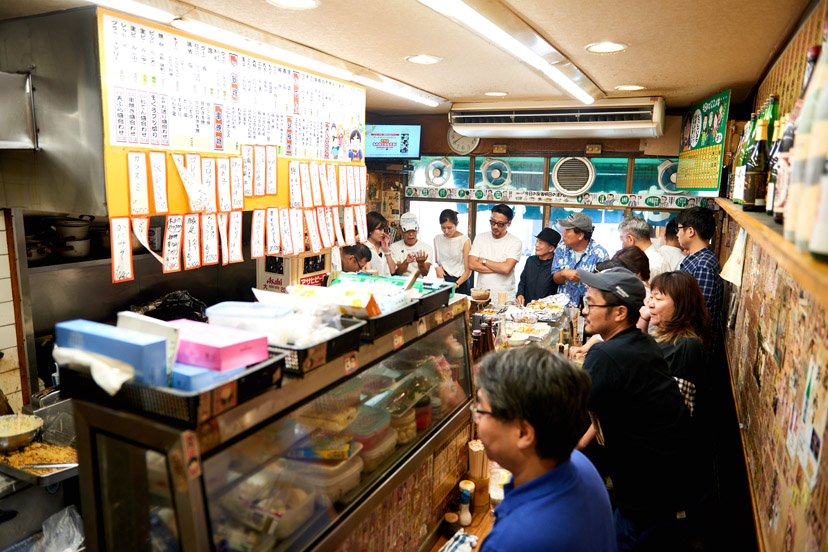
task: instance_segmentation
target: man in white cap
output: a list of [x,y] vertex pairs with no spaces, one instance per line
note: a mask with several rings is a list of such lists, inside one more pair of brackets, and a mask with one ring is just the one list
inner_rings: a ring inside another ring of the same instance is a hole
[[395,242],[389,246],[390,253],[397,266],[396,274],[406,276],[418,271],[421,277],[427,275],[433,262],[433,250],[431,246],[417,238],[419,229],[417,216],[410,212],[401,215],[400,224],[403,240]]
[[579,307],[586,292],[586,287],[580,280],[578,269],[593,272],[598,262],[609,260],[609,256],[605,249],[592,239],[594,228],[591,218],[583,213],[576,212],[563,219],[558,219],[557,223],[561,236],[561,240],[555,251],[551,269],[554,281],[558,286],[557,293],[566,293],[570,298],[569,307]]

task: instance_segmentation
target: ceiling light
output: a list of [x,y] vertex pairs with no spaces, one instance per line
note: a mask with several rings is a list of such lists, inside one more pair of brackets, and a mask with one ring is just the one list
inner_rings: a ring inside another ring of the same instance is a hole
[[624,43],[619,43],[607,41],[602,41],[604,42],[593,43],[586,46],[585,49],[592,53],[604,54],[621,52],[627,49],[629,45]]
[[431,107],[436,107],[440,102],[436,101],[437,97],[427,94],[420,90],[395,80],[379,75],[380,81],[375,80],[361,75],[357,75],[351,81],[404,98]]
[[409,56],[404,59],[412,63],[424,65],[428,65],[435,64],[441,62],[443,58],[426,54],[417,54],[419,55]]
[[501,96],[505,96],[509,93],[505,92],[490,91],[490,92],[483,93],[487,96],[495,96],[499,97]]
[[276,7],[293,10],[308,10],[317,8],[320,4],[320,0],[266,0],[267,3]]
[[170,23],[176,16],[169,12],[132,0],[87,0],[93,3],[108,8],[124,12],[135,16],[153,21],[164,23]]
[[645,86],[635,85],[620,85],[615,87],[615,90],[622,91],[636,91],[643,90]]
[[594,102],[594,98],[558,69],[518,40],[474,9],[460,0],[417,0],[422,4],[451,19],[540,71],[564,90],[585,104],[590,104]]

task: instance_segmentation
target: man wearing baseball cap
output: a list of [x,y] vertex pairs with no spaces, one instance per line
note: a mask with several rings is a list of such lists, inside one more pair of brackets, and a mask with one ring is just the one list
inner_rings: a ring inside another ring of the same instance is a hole
[[583,449],[594,437],[605,447],[606,467],[612,480],[616,506],[615,524],[619,550],[628,550],[640,546],[650,550],[676,550],[686,536],[687,526],[694,519],[693,508],[701,497],[704,480],[697,453],[700,449],[692,432],[690,415],[675,380],[668,375],[666,362],[653,338],[635,327],[645,296],[645,284],[626,268],[611,268],[599,273],[578,269],[580,281],[587,286],[583,310],[587,332],[601,335],[603,342],[592,345],[582,366],[590,375],[593,386],[588,405],[593,418],[593,424],[578,446]]
[[575,212],[564,218],[556,220],[562,239],[555,251],[551,269],[554,282],[558,284],[557,293],[566,293],[570,298],[569,307],[579,307],[586,290],[581,282],[577,270],[592,272],[598,262],[608,260],[609,256],[606,250],[592,239],[594,228],[592,220],[587,214]]
[[555,249],[561,238],[560,234],[551,228],[543,228],[536,237],[535,250],[535,255],[528,257],[520,277],[517,292],[516,301],[518,305],[523,305],[535,300],[554,294],[557,287],[552,279],[551,266]]
[[418,270],[421,277],[427,275],[433,262],[433,251],[431,246],[418,239],[418,221],[415,213],[407,212],[400,217],[400,223],[403,239],[393,243],[389,247],[390,253],[397,266],[396,274],[407,276]]

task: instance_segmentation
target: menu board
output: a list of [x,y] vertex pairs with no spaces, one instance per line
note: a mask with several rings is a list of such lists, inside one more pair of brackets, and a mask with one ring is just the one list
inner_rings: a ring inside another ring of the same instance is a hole
[[691,107],[684,117],[683,121],[676,185],[678,190],[713,191],[718,190],[721,171],[730,95],[730,89]]

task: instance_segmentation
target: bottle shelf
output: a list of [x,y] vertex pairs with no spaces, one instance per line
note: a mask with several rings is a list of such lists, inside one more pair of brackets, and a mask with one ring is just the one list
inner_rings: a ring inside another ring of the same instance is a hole
[[761,212],[746,212],[731,201],[723,198],[716,198],[716,203],[731,217],[760,245],[768,251],[777,261],[780,267],[783,268],[821,304],[828,307],[828,263],[819,262],[809,254],[799,252],[793,243],[786,240],[782,234],[782,225],[775,223],[772,218]]

